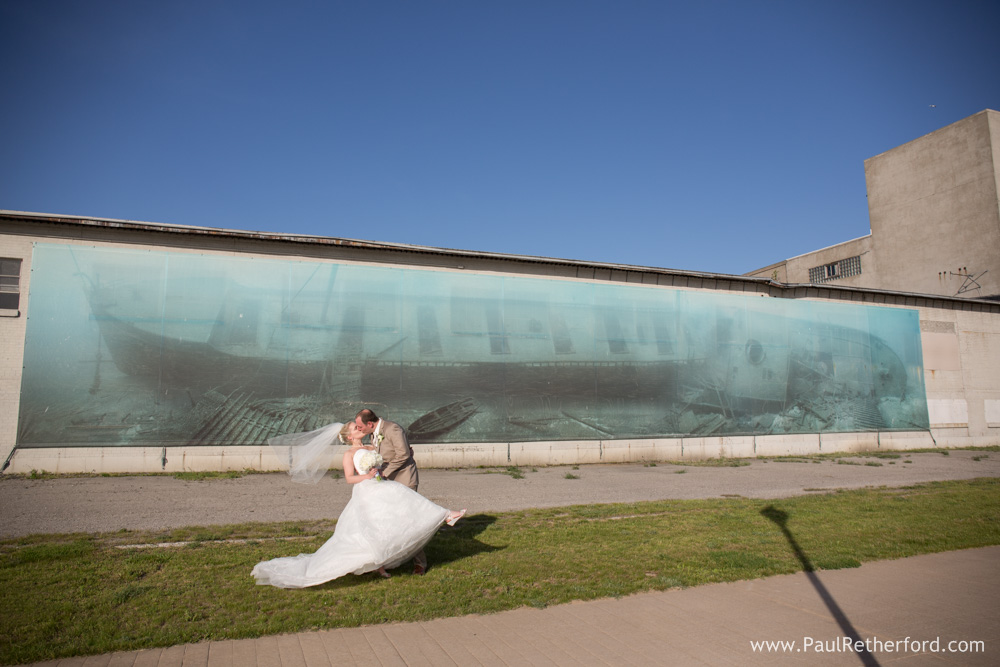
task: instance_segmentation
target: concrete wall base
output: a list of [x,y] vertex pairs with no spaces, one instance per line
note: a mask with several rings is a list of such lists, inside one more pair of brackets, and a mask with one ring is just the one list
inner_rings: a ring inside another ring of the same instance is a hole
[[[415,445],[414,450],[418,465],[425,468],[455,468],[574,465],[606,463],[642,463],[737,458],[746,458],[914,449],[1000,446],[1000,435],[972,437],[952,428],[933,433],[925,431],[905,432],[815,434],[589,441],[572,441]],[[168,447],[164,448],[110,447],[20,449],[15,452],[5,474],[29,474],[33,471],[63,474],[86,473],[98,474],[254,471],[272,471],[281,469],[278,461],[268,446],[228,447]],[[339,456],[334,467],[340,467]]]

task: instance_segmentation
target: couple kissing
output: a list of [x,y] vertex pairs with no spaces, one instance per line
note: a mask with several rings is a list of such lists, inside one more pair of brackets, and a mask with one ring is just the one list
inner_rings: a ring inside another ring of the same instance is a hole
[[[440,507],[418,493],[419,473],[405,432],[397,423],[381,419],[371,409],[362,409],[351,422],[332,424],[312,432],[279,437],[269,441],[276,453],[288,446],[289,472],[295,481],[317,481],[325,470],[321,466],[328,461],[334,440],[350,445],[342,460],[345,480],[352,488],[352,497],[338,519],[333,536],[315,553],[273,559],[259,563],[251,570],[257,584],[288,588],[299,588],[317,585],[350,573],[377,572],[381,577],[390,578],[389,571],[412,559],[416,576],[427,572],[427,561],[423,548],[444,523],[454,526],[467,510],[453,511]],[[296,479],[304,471],[309,471],[310,479]]]

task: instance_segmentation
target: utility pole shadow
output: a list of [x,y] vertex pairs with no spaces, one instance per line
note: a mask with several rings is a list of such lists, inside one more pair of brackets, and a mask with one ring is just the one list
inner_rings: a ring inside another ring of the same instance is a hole
[[[781,530],[802,565],[807,577],[825,604],[845,635],[851,639],[853,645],[857,646],[859,641],[863,647],[864,642],[841,608],[816,574],[812,564],[797,542],[787,526],[788,518],[787,513],[772,506],[762,509],[760,514],[777,525]],[[864,665],[878,667],[879,664],[866,647],[858,651],[858,655]]]

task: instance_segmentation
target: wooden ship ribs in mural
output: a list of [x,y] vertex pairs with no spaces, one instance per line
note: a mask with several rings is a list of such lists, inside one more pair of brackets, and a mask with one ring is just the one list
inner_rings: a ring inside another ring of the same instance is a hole
[[[594,432],[617,437],[802,432],[919,427],[921,418],[899,407],[907,400],[907,370],[891,347],[866,331],[775,316],[758,317],[750,327],[742,310],[721,308],[696,320],[666,308],[655,312],[623,306],[579,310],[539,301],[498,301],[425,297],[408,301],[382,298],[369,308],[358,295],[299,294],[293,302],[281,295],[236,287],[198,304],[197,313],[188,305],[125,303],[94,290],[90,307],[115,366],[124,374],[184,389],[193,396],[201,419],[189,440],[192,444],[260,442],[293,426],[283,415],[289,401],[305,402],[316,415],[369,403],[412,415],[410,429],[416,441],[561,439],[558,423],[569,414],[565,406],[581,406],[588,416],[570,418],[589,425]],[[458,433],[460,426],[496,413],[505,398],[554,406],[551,414],[507,415],[504,427],[481,430],[474,436]],[[648,407],[645,425],[624,425],[602,412],[601,405],[630,400]],[[896,414],[885,416],[885,402],[895,401]]]

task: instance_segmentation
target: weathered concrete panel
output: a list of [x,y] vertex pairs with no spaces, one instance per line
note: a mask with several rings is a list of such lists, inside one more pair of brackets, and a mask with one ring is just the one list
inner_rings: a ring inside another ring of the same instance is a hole
[[932,428],[948,428],[960,426],[967,426],[969,421],[967,400],[962,399],[928,399],[928,411]]
[[984,412],[987,426],[991,428],[1000,428],[1000,399],[984,399]]
[[961,370],[961,355],[959,347],[959,339],[957,333],[933,333],[925,332],[921,334],[922,348],[924,359],[924,368],[928,371],[933,370],[938,371]]
[[970,390],[995,390],[1000,376],[1000,333],[995,333],[984,331],[964,331],[961,340],[963,358],[970,362],[966,367],[966,388]]

